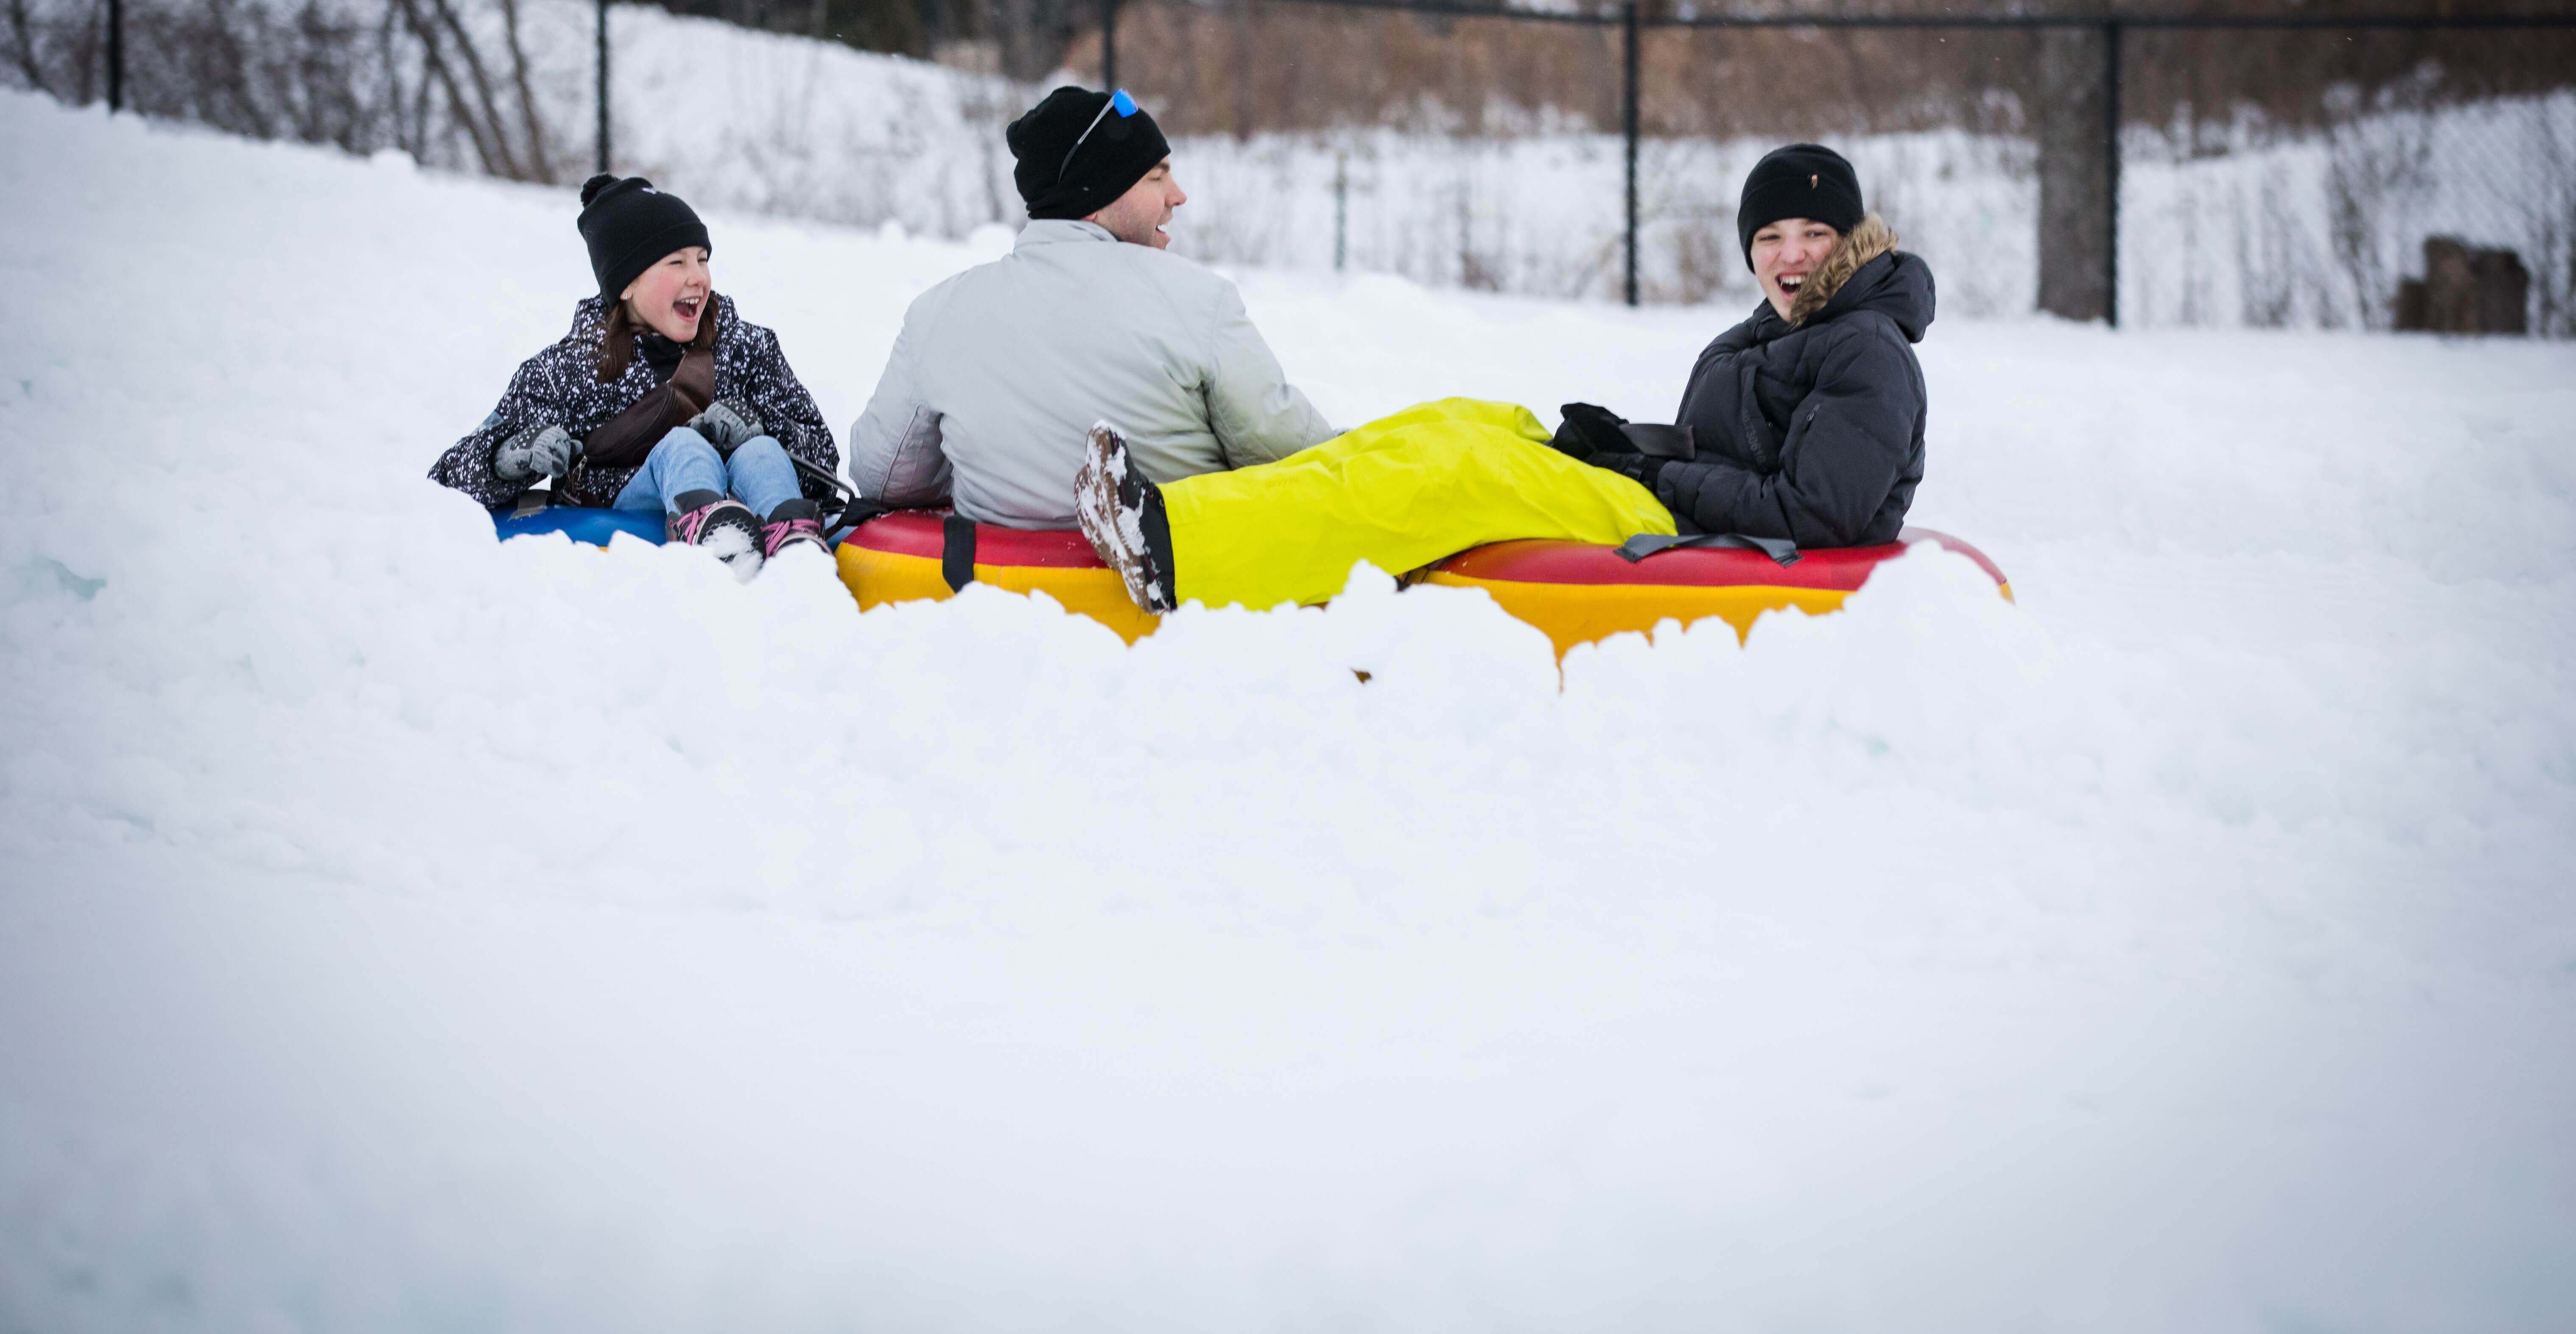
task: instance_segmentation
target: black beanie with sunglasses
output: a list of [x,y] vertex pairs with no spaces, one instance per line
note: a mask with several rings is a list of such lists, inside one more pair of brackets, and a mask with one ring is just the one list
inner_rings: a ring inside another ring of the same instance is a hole
[[708,232],[696,213],[678,197],[658,191],[647,178],[619,178],[605,172],[586,180],[580,192],[584,207],[577,221],[602,296],[614,302],[638,276],[666,256],[688,247],[712,248]]
[[1085,217],[1116,200],[1169,155],[1169,144],[1150,114],[1139,108],[1124,117],[1111,107],[1112,94],[1071,86],[1059,87],[1007,128],[1006,142],[1015,159],[1014,181],[1032,219],[1069,219]]
[[1854,169],[1842,155],[1821,145],[1801,143],[1775,149],[1758,161],[1745,181],[1737,215],[1741,243],[1750,268],[1750,247],[1755,233],[1763,227],[1787,218],[1803,218],[1825,223],[1841,233],[1849,233],[1865,216],[1862,194]]

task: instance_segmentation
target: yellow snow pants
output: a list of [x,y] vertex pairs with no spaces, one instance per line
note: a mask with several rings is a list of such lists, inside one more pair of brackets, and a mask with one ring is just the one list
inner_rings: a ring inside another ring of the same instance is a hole
[[1616,545],[1637,534],[1674,534],[1672,515],[1643,486],[1623,476],[1573,460],[1548,446],[1549,434],[1526,407],[1454,397],[1416,405],[1273,463],[1183,478],[1161,487],[1170,534],[1176,597],[1216,607],[1239,603],[1255,608],[1323,602],[1342,591],[1354,563],[1362,559],[1398,575],[1484,543],[1515,539],[1553,539]]

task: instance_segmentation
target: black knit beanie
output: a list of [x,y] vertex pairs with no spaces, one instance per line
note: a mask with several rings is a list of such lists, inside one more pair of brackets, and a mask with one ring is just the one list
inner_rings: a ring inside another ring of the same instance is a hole
[[1801,143],[1772,150],[1755,165],[1745,181],[1737,215],[1741,244],[1750,269],[1750,246],[1755,233],[1764,226],[1788,218],[1806,218],[1824,223],[1847,234],[1866,216],[1861,190],[1851,164],[1836,151],[1819,145]]
[[692,246],[712,249],[707,229],[693,210],[678,197],[658,191],[647,178],[619,178],[604,172],[585,181],[580,196],[584,204],[577,225],[587,247],[601,295],[613,301],[645,270],[673,252]]
[[1127,116],[1108,108],[1113,95],[1073,86],[1059,87],[1007,128],[1006,142],[1015,159],[1014,181],[1032,219],[1083,218],[1116,200],[1170,154],[1168,142],[1151,115],[1140,108]]

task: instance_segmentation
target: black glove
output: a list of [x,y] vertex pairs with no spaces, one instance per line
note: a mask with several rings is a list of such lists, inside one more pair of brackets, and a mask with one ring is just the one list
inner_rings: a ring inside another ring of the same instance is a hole
[[506,440],[495,451],[493,467],[496,475],[505,481],[525,483],[540,477],[560,477],[569,470],[578,451],[578,443],[560,426],[530,427]]
[[1660,477],[1672,460],[1656,458],[1636,453],[1600,454],[1588,460],[1592,465],[1627,477],[1638,482],[1660,497],[1657,487]]
[[1551,447],[1580,461],[1593,461],[1596,455],[1637,452],[1620,429],[1626,421],[1605,408],[1587,403],[1568,403],[1561,406],[1562,424],[1549,443]]
[[728,457],[735,449],[764,434],[762,423],[752,410],[738,401],[719,400],[712,403],[702,412],[685,424],[716,447],[721,455]]

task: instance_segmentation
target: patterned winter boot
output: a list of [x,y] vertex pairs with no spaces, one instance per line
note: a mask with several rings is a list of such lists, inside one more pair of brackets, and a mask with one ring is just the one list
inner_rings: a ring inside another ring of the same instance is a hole
[[1085,457],[1075,476],[1077,523],[1101,560],[1119,574],[1132,600],[1142,609],[1160,615],[1175,607],[1168,529],[1162,521],[1160,491],[1132,466],[1122,434],[1103,420],[1089,430]]
[[764,560],[775,560],[782,550],[792,546],[802,545],[828,554],[829,549],[823,537],[819,507],[813,500],[800,498],[779,503],[760,529],[760,547]]
[[746,505],[708,489],[682,493],[673,499],[674,512],[666,522],[667,541],[704,547],[732,570],[738,581],[747,582],[759,572],[764,559],[762,526]]

